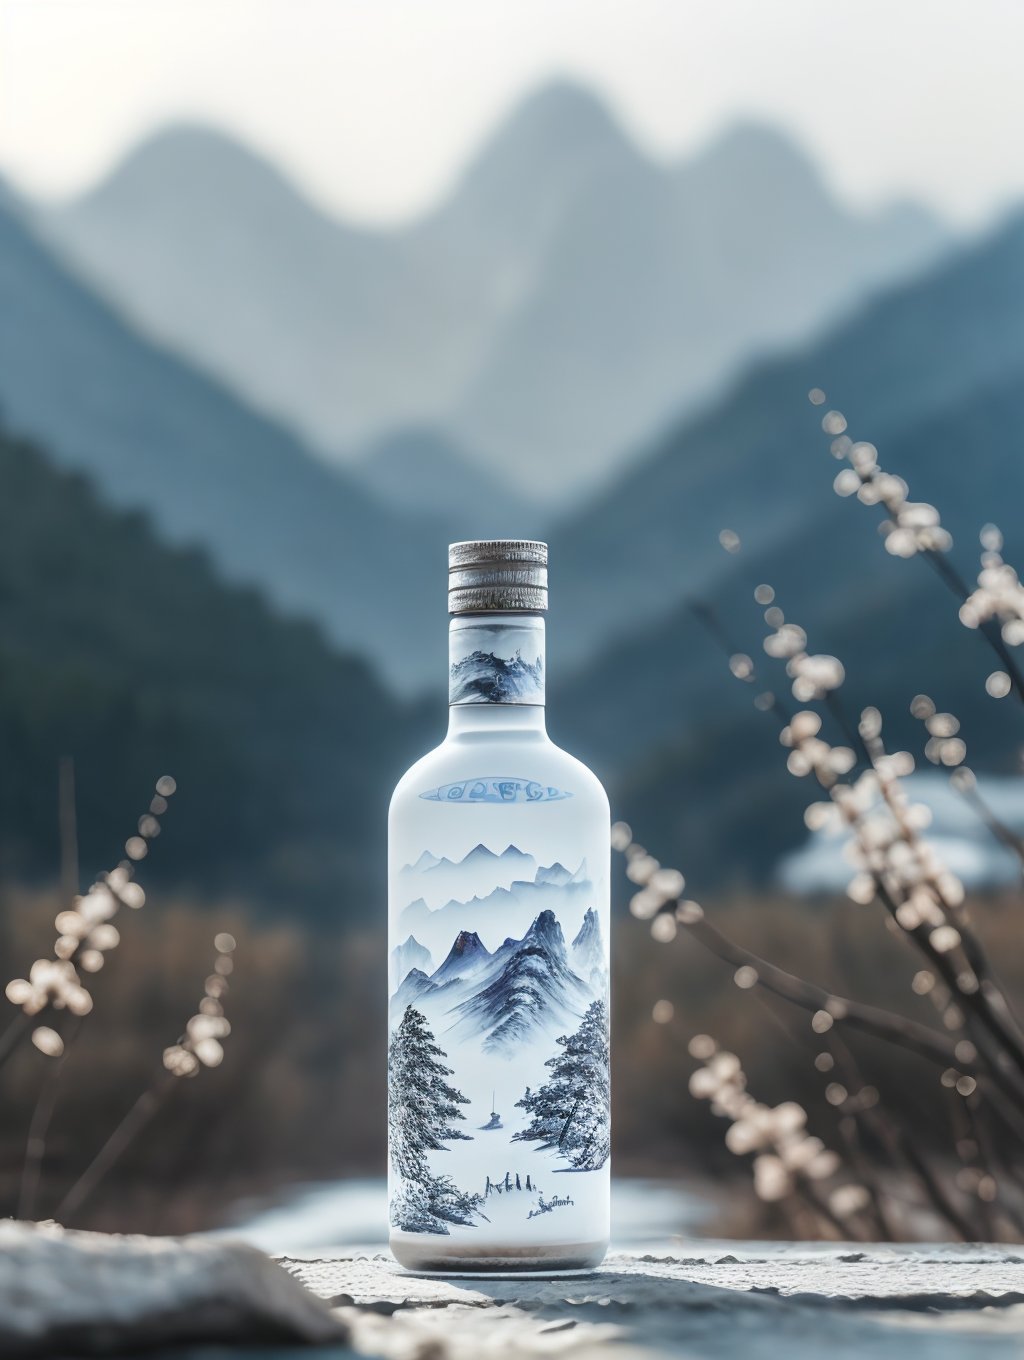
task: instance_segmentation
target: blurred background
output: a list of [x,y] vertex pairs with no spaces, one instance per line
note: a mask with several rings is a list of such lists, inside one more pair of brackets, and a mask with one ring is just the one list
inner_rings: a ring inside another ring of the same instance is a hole
[[[909,702],[922,692],[959,717],[980,786],[1011,830],[1024,832],[1020,710],[985,689],[991,664],[923,563],[887,555],[864,508],[836,499],[818,386],[921,499],[939,505],[964,577],[974,579],[981,526],[996,521],[1019,558],[1024,406],[1024,91],[1017,69],[1024,15],[1015,3],[679,2],[339,0],[0,0],[0,950],[5,984],[53,955],[53,916],[127,854],[148,901],[118,915],[86,1017],[51,1009],[47,1039],[1,1046],[0,1210],[50,1215],[152,1082],[201,997],[233,1027],[217,1057],[145,1119],[68,1222],[170,1232],[244,1222],[263,1245],[297,1251],[383,1232],[385,806],[398,774],[445,731],[446,543],[461,536],[545,537],[551,546],[549,729],[605,779],[615,812],[736,939],[837,993],[930,1016],[899,942],[843,894],[850,871],[838,848],[804,827],[808,791],[721,651],[761,654],[760,582],[846,668],[850,710],[877,704],[891,745],[923,745]],[[707,1031],[739,1055],[760,1100],[803,1102],[827,1142],[841,1117],[798,1044],[688,938],[662,943],[628,913],[629,885],[620,877],[614,942],[617,1208],[620,1238],[681,1230],[770,1235],[781,1224],[722,1141],[722,1123],[688,1092],[691,1035]],[[1018,858],[970,820],[938,771],[912,777],[947,861],[964,879],[1009,994],[1023,995]],[[948,1138],[934,1074],[868,1038],[861,1058],[889,1111],[942,1163]]]

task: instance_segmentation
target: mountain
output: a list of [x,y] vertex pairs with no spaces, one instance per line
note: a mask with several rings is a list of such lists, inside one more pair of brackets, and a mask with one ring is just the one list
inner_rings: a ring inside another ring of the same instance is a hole
[[213,374],[326,449],[360,442],[392,425],[439,416],[439,397],[460,378],[480,322],[478,301],[461,298],[400,234],[365,230],[325,217],[276,167],[209,126],[175,125],[156,133],[134,149],[109,177],[81,199],[46,212],[39,220],[76,266],[152,337],[202,362]]
[[374,496],[402,512],[431,519],[449,541],[486,537],[541,538],[543,519],[539,508],[476,460],[471,459],[447,436],[437,429],[410,427],[383,436],[372,443],[361,461],[351,471]]
[[443,963],[432,975],[430,981],[436,986],[457,979],[465,979],[473,975],[486,965],[491,958],[491,954],[484,946],[476,932],[460,931]]
[[411,934],[406,940],[391,951],[391,980],[393,986],[406,977],[411,970],[420,970],[426,977],[433,969],[433,960],[429,950],[419,943]]
[[410,225],[374,231],[326,217],[267,161],[210,128],[177,125],[148,138],[85,197],[38,213],[37,221],[70,260],[148,334],[184,353],[337,459],[398,428],[424,425],[451,433],[492,473],[533,499],[568,496],[600,480],[669,414],[711,392],[753,352],[789,342],[823,325],[869,288],[922,267],[949,243],[945,228],[912,205],[865,217],[846,211],[826,190],[816,169],[782,136],[754,126],[727,133],[690,162],[655,164],[635,146],[600,100],[579,85],[561,81],[534,92],[490,135],[440,205]]
[[400,871],[399,880],[408,890],[424,900],[425,904],[436,908],[453,898],[467,899],[486,895],[496,888],[508,888],[517,880],[533,876],[536,867],[534,859],[510,844],[500,854],[479,843],[458,861],[426,854],[422,855],[415,865],[407,865]]
[[58,468],[35,446],[0,432],[0,776],[0,859],[6,875],[51,876],[57,861],[56,771],[62,758],[72,757],[77,795],[77,835],[84,882],[111,862],[148,803],[157,777],[170,773],[178,782],[159,843],[144,866],[145,877],[216,893],[242,894],[296,917],[345,924],[378,889],[373,865],[383,853],[383,811],[406,744],[404,714],[362,661],[335,653],[312,625],[278,616],[255,590],[225,585],[200,551],[163,545],[142,515],[104,506],[84,477]]
[[585,985],[569,966],[562,930],[552,910],[542,911],[509,955],[500,973],[476,994],[452,1010],[453,1023],[445,1033],[458,1042],[480,1037],[484,1053],[512,1057],[521,1045],[543,1035],[553,1039],[576,1024],[591,999]]
[[413,967],[404,977],[400,985],[391,998],[389,1004],[389,1014],[392,1020],[400,1017],[408,1005],[421,1006],[431,998],[431,994],[436,990],[435,986],[421,969]]
[[599,102],[572,86],[546,88],[515,113],[467,168],[444,204],[404,229],[369,230],[326,217],[271,163],[212,128],[187,124],[168,127],[138,145],[106,180],[78,200],[39,213],[46,231],[76,265],[152,336],[198,359],[218,376],[337,456],[399,426],[441,421],[476,368],[481,348],[527,286],[535,255],[578,185],[617,154],[634,154]]
[[432,909],[421,896],[404,908],[399,917],[401,929],[415,934],[418,939],[426,941],[435,953],[458,932],[480,932],[486,941],[495,942],[498,932],[523,932],[542,910],[557,909],[568,927],[571,918],[582,920],[582,909],[587,897],[592,895],[594,885],[581,874],[565,884],[556,884],[535,879],[512,881],[509,887],[497,887],[478,896],[451,899]]
[[572,881],[574,874],[557,861],[549,866],[542,866],[537,869],[535,881],[539,883],[547,883],[557,885],[563,885]]
[[466,264],[479,281],[496,277],[497,291],[508,309],[527,293],[538,252],[543,251],[582,191],[590,184],[633,162],[639,154],[603,101],[585,86],[561,78],[538,88],[513,109],[476,152],[444,201],[411,230],[429,250]]
[[441,863],[441,859],[427,851],[423,851],[414,864],[405,866],[405,871],[421,872],[435,867]]
[[[550,529],[558,585],[552,596],[553,629],[562,657],[582,662],[616,629],[652,624],[683,596],[701,596],[729,567],[716,536],[724,526],[740,534],[746,560],[795,538],[804,524],[819,515],[830,464],[819,423],[824,411],[808,406],[807,391],[820,385],[847,412],[857,431],[886,451],[896,437],[977,396],[980,416],[985,388],[1013,382],[1024,354],[1024,217],[1017,215],[985,239],[913,282],[887,292],[817,341],[788,356],[760,363],[697,418],[682,418],[652,445],[646,456],[606,492]],[[932,477],[936,461],[921,452],[910,467]],[[986,420],[984,438],[1014,439],[1015,426],[997,430]],[[969,490],[960,510],[980,505]],[[601,563],[600,592],[595,587],[595,566]]]
[[[444,675],[443,584],[433,587],[423,565],[434,559],[443,572],[444,537],[384,508],[350,478],[316,460],[288,430],[254,413],[221,387],[171,354],[139,338],[114,312],[70,275],[33,237],[17,214],[0,207],[0,401],[8,426],[38,439],[59,463],[88,473],[105,496],[117,504],[146,509],[160,533],[173,542],[203,544],[228,578],[261,586],[278,605],[321,620],[334,638],[372,656],[398,686],[416,686],[423,672],[411,674],[407,658],[414,654],[419,665]],[[402,609],[382,605],[400,580]],[[382,544],[387,544],[388,576],[381,578]],[[377,588],[356,587],[372,570]],[[430,601],[436,602],[437,626],[430,621]]]
[[608,967],[605,947],[601,932],[600,921],[596,910],[590,907],[586,912],[581,926],[571,945],[571,963],[575,972],[589,983],[594,992],[600,991],[607,977]]
[[567,211],[538,266],[533,292],[495,338],[460,406],[454,426],[464,440],[515,467],[523,484],[558,496],[599,477],[671,416],[714,393],[742,362],[763,351],[784,347],[824,326],[866,292],[924,266],[944,249],[948,235],[926,213],[899,210],[861,219],[833,200],[816,168],[786,137],[752,125],[727,132],[691,162],[665,168],[637,157],[591,182]]
[[[922,560],[900,561],[885,551],[875,529],[882,513],[832,496],[829,485],[837,466],[827,455],[828,438],[814,429],[822,412],[806,406],[804,444],[818,448],[817,470],[809,468],[805,515],[784,538],[736,559],[722,555],[723,569],[699,594],[727,640],[727,649],[751,655],[760,677],[752,687],[729,676],[725,653],[684,603],[617,641],[587,663],[584,683],[568,684],[563,724],[573,749],[592,754],[611,787],[613,805],[660,858],[681,868],[699,892],[724,882],[768,878],[782,855],[804,841],[803,807],[816,796],[812,786],[787,774],[774,719],[752,709],[751,699],[764,687],[789,698],[789,679],[761,650],[766,628],[751,598],[752,583],[769,582],[786,616],[807,629],[809,650],[839,656],[847,671],[840,701],[851,716],[870,703],[882,711],[888,745],[915,752],[922,765],[923,729],[908,713],[912,696],[923,692],[960,719],[971,764],[980,770],[1011,773],[1024,736],[1024,717],[1014,700],[997,703],[985,693],[984,680],[998,664],[982,639],[959,625],[956,601]],[[970,583],[978,570],[978,529],[988,521],[1005,524],[1007,561],[1024,561],[1024,530],[1006,509],[1024,498],[1024,477],[1013,436],[1024,420],[1024,356],[1002,382],[980,386],[971,396],[952,399],[881,444],[883,466],[907,478],[913,497],[936,505],[955,540],[949,563]],[[855,429],[874,436],[853,405],[843,403]],[[830,725],[831,739],[844,741],[840,728]]]
[[459,868],[466,872],[482,868],[488,873],[499,865],[511,866],[515,869],[534,866],[533,857],[519,849],[511,843],[501,852],[494,851],[482,843],[478,843],[457,862],[444,857],[438,860],[436,864],[428,868],[427,872],[433,873],[437,870]]

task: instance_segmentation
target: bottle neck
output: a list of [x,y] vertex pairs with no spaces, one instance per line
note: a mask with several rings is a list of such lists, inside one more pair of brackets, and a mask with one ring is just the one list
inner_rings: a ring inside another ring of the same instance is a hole
[[515,725],[526,720],[529,714],[536,714],[542,727],[545,698],[545,628],[543,615],[521,613],[458,614],[451,618],[449,632],[449,703],[453,720],[458,713],[495,714],[500,724]]

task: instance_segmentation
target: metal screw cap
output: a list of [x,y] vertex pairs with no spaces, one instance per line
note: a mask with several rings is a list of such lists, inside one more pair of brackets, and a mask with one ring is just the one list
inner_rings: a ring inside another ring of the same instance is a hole
[[546,543],[528,540],[475,540],[450,544],[449,549],[449,577],[448,602],[450,614],[493,612],[539,612],[547,610],[547,572],[548,550]]

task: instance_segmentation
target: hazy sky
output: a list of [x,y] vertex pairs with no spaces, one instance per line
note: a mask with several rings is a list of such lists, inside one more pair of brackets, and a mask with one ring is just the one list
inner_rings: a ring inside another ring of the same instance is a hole
[[836,188],[866,205],[892,195],[916,195],[964,221],[978,220],[1024,192],[1024,84],[1019,69],[1024,43],[1024,0],[539,0],[0,0],[0,170],[26,189],[47,194],[69,193],[96,178],[133,140],[167,120],[184,117],[210,121],[239,134],[286,166],[321,203],[350,215],[383,220],[412,214],[441,193],[480,136],[530,87],[559,74],[579,78],[602,90],[637,137],[657,155],[684,153],[736,116],[757,116],[795,132],[825,165]]

